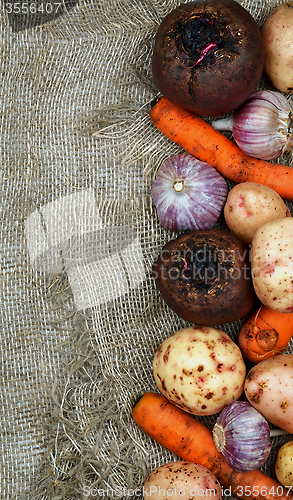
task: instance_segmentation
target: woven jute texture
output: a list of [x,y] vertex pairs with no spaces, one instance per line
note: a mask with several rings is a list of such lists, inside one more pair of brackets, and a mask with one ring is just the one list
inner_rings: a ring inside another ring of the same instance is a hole
[[[152,126],[148,113],[153,99],[159,95],[152,81],[151,60],[154,35],[163,17],[181,2],[169,0],[84,0],[58,3],[54,0],[41,0],[27,4],[10,3],[6,0],[1,7],[1,180],[1,333],[0,356],[1,382],[0,499],[52,500],[94,498],[142,498],[142,486],[150,471],[176,457],[141,432],[132,420],[131,411],[138,398],[147,390],[157,391],[152,374],[152,359],[157,348],[164,339],[187,324],[168,308],[159,296],[151,275],[151,266],[164,244],[177,236],[161,227],[150,197],[150,189],[158,168],[165,158],[181,150]],[[277,2],[262,1],[242,2],[260,25]],[[276,448],[289,437],[273,438],[273,451],[263,470],[272,475]],[[241,324],[237,322],[221,327],[235,340]],[[201,419],[211,428],[214,417]],[[291,163],[291,154],[279,160]],[[224,227],[222,217],[216,227]]]

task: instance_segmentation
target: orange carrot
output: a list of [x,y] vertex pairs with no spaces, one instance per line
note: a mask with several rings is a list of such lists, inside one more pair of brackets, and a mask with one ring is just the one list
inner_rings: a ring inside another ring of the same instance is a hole
[[171,102],[165,97],[161,97],[159,101],[151,108],[150,113],[151,119],[157,128],[167,137],[179,145],[199,160],[206,162],[215,167],[217,171],[225,177],[237,183],[244,182],[255,182],[268,186],[277,192],[280,196],[289,200],[293,200],[293,168],[281,164],[273,163],[251,157],[242,152],[236,144],[220,132],[216,130],[197,115]]
[[275,311],[262,305],[243,325],[238,335],[238,344],[244,357],[249,361],[255,364],[263,360],[274,356],[283,352],[287,347],[290,340],[293,335],[293,313],[286,314]]
[[146,392],[134,407],[132,415],[136,423],[145,433],[184,460],[204,466],[214,473],[224,488],[239,498],[246,500],[287,500],[293,498],[293,492],[283,486],[277,481],[258,469],[250,472],[236,472],[229,467],[223,456],[216,448],[211,431],[192,415],[177,407],[170,402],[163,396],[156,393]]

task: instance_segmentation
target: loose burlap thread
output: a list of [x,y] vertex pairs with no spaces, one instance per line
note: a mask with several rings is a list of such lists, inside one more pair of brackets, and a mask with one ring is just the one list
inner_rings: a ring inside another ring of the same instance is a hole
[[[18,16],[6,1],[2,6],[1,39],[2,94],[1,243],[2,266],[1,287],[1,461],[0,480],[1,498],[39,500],[97,498],[142,498],[142,486],[148,474],[158,466],[178,458],[142,433],[132,421],[131,411],[137,399],[147,390],[157,391],[152,375],[152,360],[156,349],[164,339],[187,324],[167,307],[159,296],[151,276],[152,263],[164,244],[177,235],[162,229],[150,198],[150,188],[158,168],[164,159],[180,150],[151,125],[148,113],[152,101],[158,94],[151,76],[151,56],[155,32],[163,17],[181,2],[173,0],[112,0],[90,1],[82,0],[78,3],[60,3],[60,15],[33,14]],[[261,25],[272,8],[281,2],[241,2]],[[289,436],[273,438],[273,451],[263,470],[274,476],[273,464],[277,449]],[[242,321],[221,327],[235,340]],[[291,165],[291,153],[278,160]],[[201,418],[211,428],[214,417]],[[222,216],[215,227],[225,227]],[[262,80],[259,86],[268,87],[268,81]]]

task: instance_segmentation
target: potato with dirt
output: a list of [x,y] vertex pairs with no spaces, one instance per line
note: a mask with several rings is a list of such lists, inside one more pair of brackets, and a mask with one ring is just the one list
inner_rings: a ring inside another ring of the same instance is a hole
[[224,331],[211,327],[190,326],[182,329],[163,341],[155,353],[153,364],[153,373],[156,384],[163,395],[171,402],[189,413],[196,415],[212,415],[222,410],[224,406],[237,400],[243,392],[244,382],[246,374],[246,367],[240,349]]
[[255,232],[264,224],[271,221],[291,215],[282,197],[272,189],[267,186],[258,183],[250,182],[244,182],[234,186],[228,194],[224,208],[224,215],[227,225],[231,231],[248,244],[251,244]]
[[152,471],[145,482],[143,490],[144,492],[144,499],[151,498],[154,500],[162,500],[171,497],[176,498],[178,497],[183,500],[212,499],[217,500],[221,500],[222,496],[222,491],[221,486],[214,473],[209,470],[205,467],[197,464],[185,461],[168,462]]
[[245,380],[244,389],[245,394],[248,400],[254,408],[260,412],[267,420],[276,426],[293,434],[293,354],[281,354],[271,358],[267,359],[260,362],[249,371]]
[[281,313],[293,313],[293,217],[287,217],[263,224],[256,232],[253,238],[251,246],[251,262],[252,278],[254,289],[259,299],[265,306]]
[[278,451],[276,460],[275,465],[275,471],[277,478],[282,485],[289,487],[293,487],[293,441],[291,440],[282,445]]
[[265,49],[265,61],[264,70],[271,81],[275,88],[285,93],[293,93],[293,39],[292,35],[293,29],[293,1],[291,0],[279,5],[272,10],[268,16],[262,28],[261,32]]

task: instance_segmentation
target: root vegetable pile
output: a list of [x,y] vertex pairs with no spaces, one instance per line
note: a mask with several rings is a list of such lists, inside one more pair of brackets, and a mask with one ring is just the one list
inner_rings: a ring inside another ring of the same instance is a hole
[[[159,169],[150,191],[163,229],[183,233],[167,242],[154,262],[152,271],[158,294],[171,310],[191,325],[177,332],[167,332],[153,359],[153,377],[161,394],[145,393],[133,409],[132,416],[138,428],[183,460],[164,464],[151,472],[145,483],[145,498],[160,499],[160,491],[181,491],[180,496],[189,500],[208,497],[212,489],[217,499],[232,494],[244,500],[278,500],[293,499],[293,439],[287,449],[280,448],[275,466],[277,480],[263,473],[259,468],[270,455],[271,447],[269,434],[293,434],[293,354],[286,352],[293,334],[293,221],[286,200],[293,201],[293,167],[273,161],[292,147],[292,107],[285,96],[273,91],[257,91],[258,105],[267,110],[274,104],[274,112],[249,112],[249,130],[242,131],[238,145],[223,132],[225,124],[234,122],[231,116],[211,126],[206,118],[237,111],[237,95],[242,102],[240,128],[248,119],[247,106],[240,82],[227,93],[226,77],[235,83],[228,65],[224,78],[222,64],[228,52],[232,67],[246,79],[238,37],[243,35],[243,51],[249,30],[255,39],[249,47],[258,62],[258,70],[250,69],[249,94],[254,91],[264,68],[277,90],[293,92],[284,75],[273,75],[279,55],[273,51],[268,53],[270,43],[275,49],[276,39],[268,37],[274,32],[276,19],[286,11],[290,22],[293,10],[291,0],[272,12],[260,35],[260,30],[233,0],[198,0],[180,5],[164,19],[156,36],[152,67],[155,83],[163,94],[150,109],[150,119],[156,129],[184,150],[167,160]],[[216,415],[221,412],[225,417],[214,433],[197,419],[200,415]],[[243,320],[235,343],[218,325]],[[226,230],[219,230],[214,227],[222,213]],[[244,34],[240,18],[243,13],[250,29]],[[246,144],[255,134],[250,132],[257,130],[257,144]],[[293,57],[293,43],[283,56]],[[228,194],[226,180],[236,184]],[[230,438],[220,447],[225,431]],[[253,157],[241,150],[242,142]],[[278,144],[270,143],[270,152],[264,145],[277,140]],[[264,433],[259,440],[258,424]],[[288,29],[282,29],[282,35],[286,38]],[[262,65],[265,48],[267,61]],[[281,57],[279,71],[285,65]],[[229,5],[232,17],[228,19]],[[248,426],[253,421],[253,431]]]
[[254,182],[265,185],[273,189],[282,197],[289,200],[293,200],[293,169],[285,165],[273,163],[248,156],[231,140],[215,129],[199,116],[174,103],[164,96],[150,109],[150,117],[155,126],[167,137],[200,160],[208,163],[217,169],[220,174],[236,183],[245,182]]
[[228,465],[223,456],[217,449],[213,438],[212,431],[193,416],[178,408],[161,395],[149,392],[144,394],[134,408],[132,415],[134,420],[141,430],[166,448],[174,453],[183,460],[201,465],[213,472],[223,487],[222,493],[231,494],[243,500],[278,500],[292,500],[293,493],[285,488],[281,488],[281,484],[271,477],[263,473],[258,469],[248,472],[236,472]]

